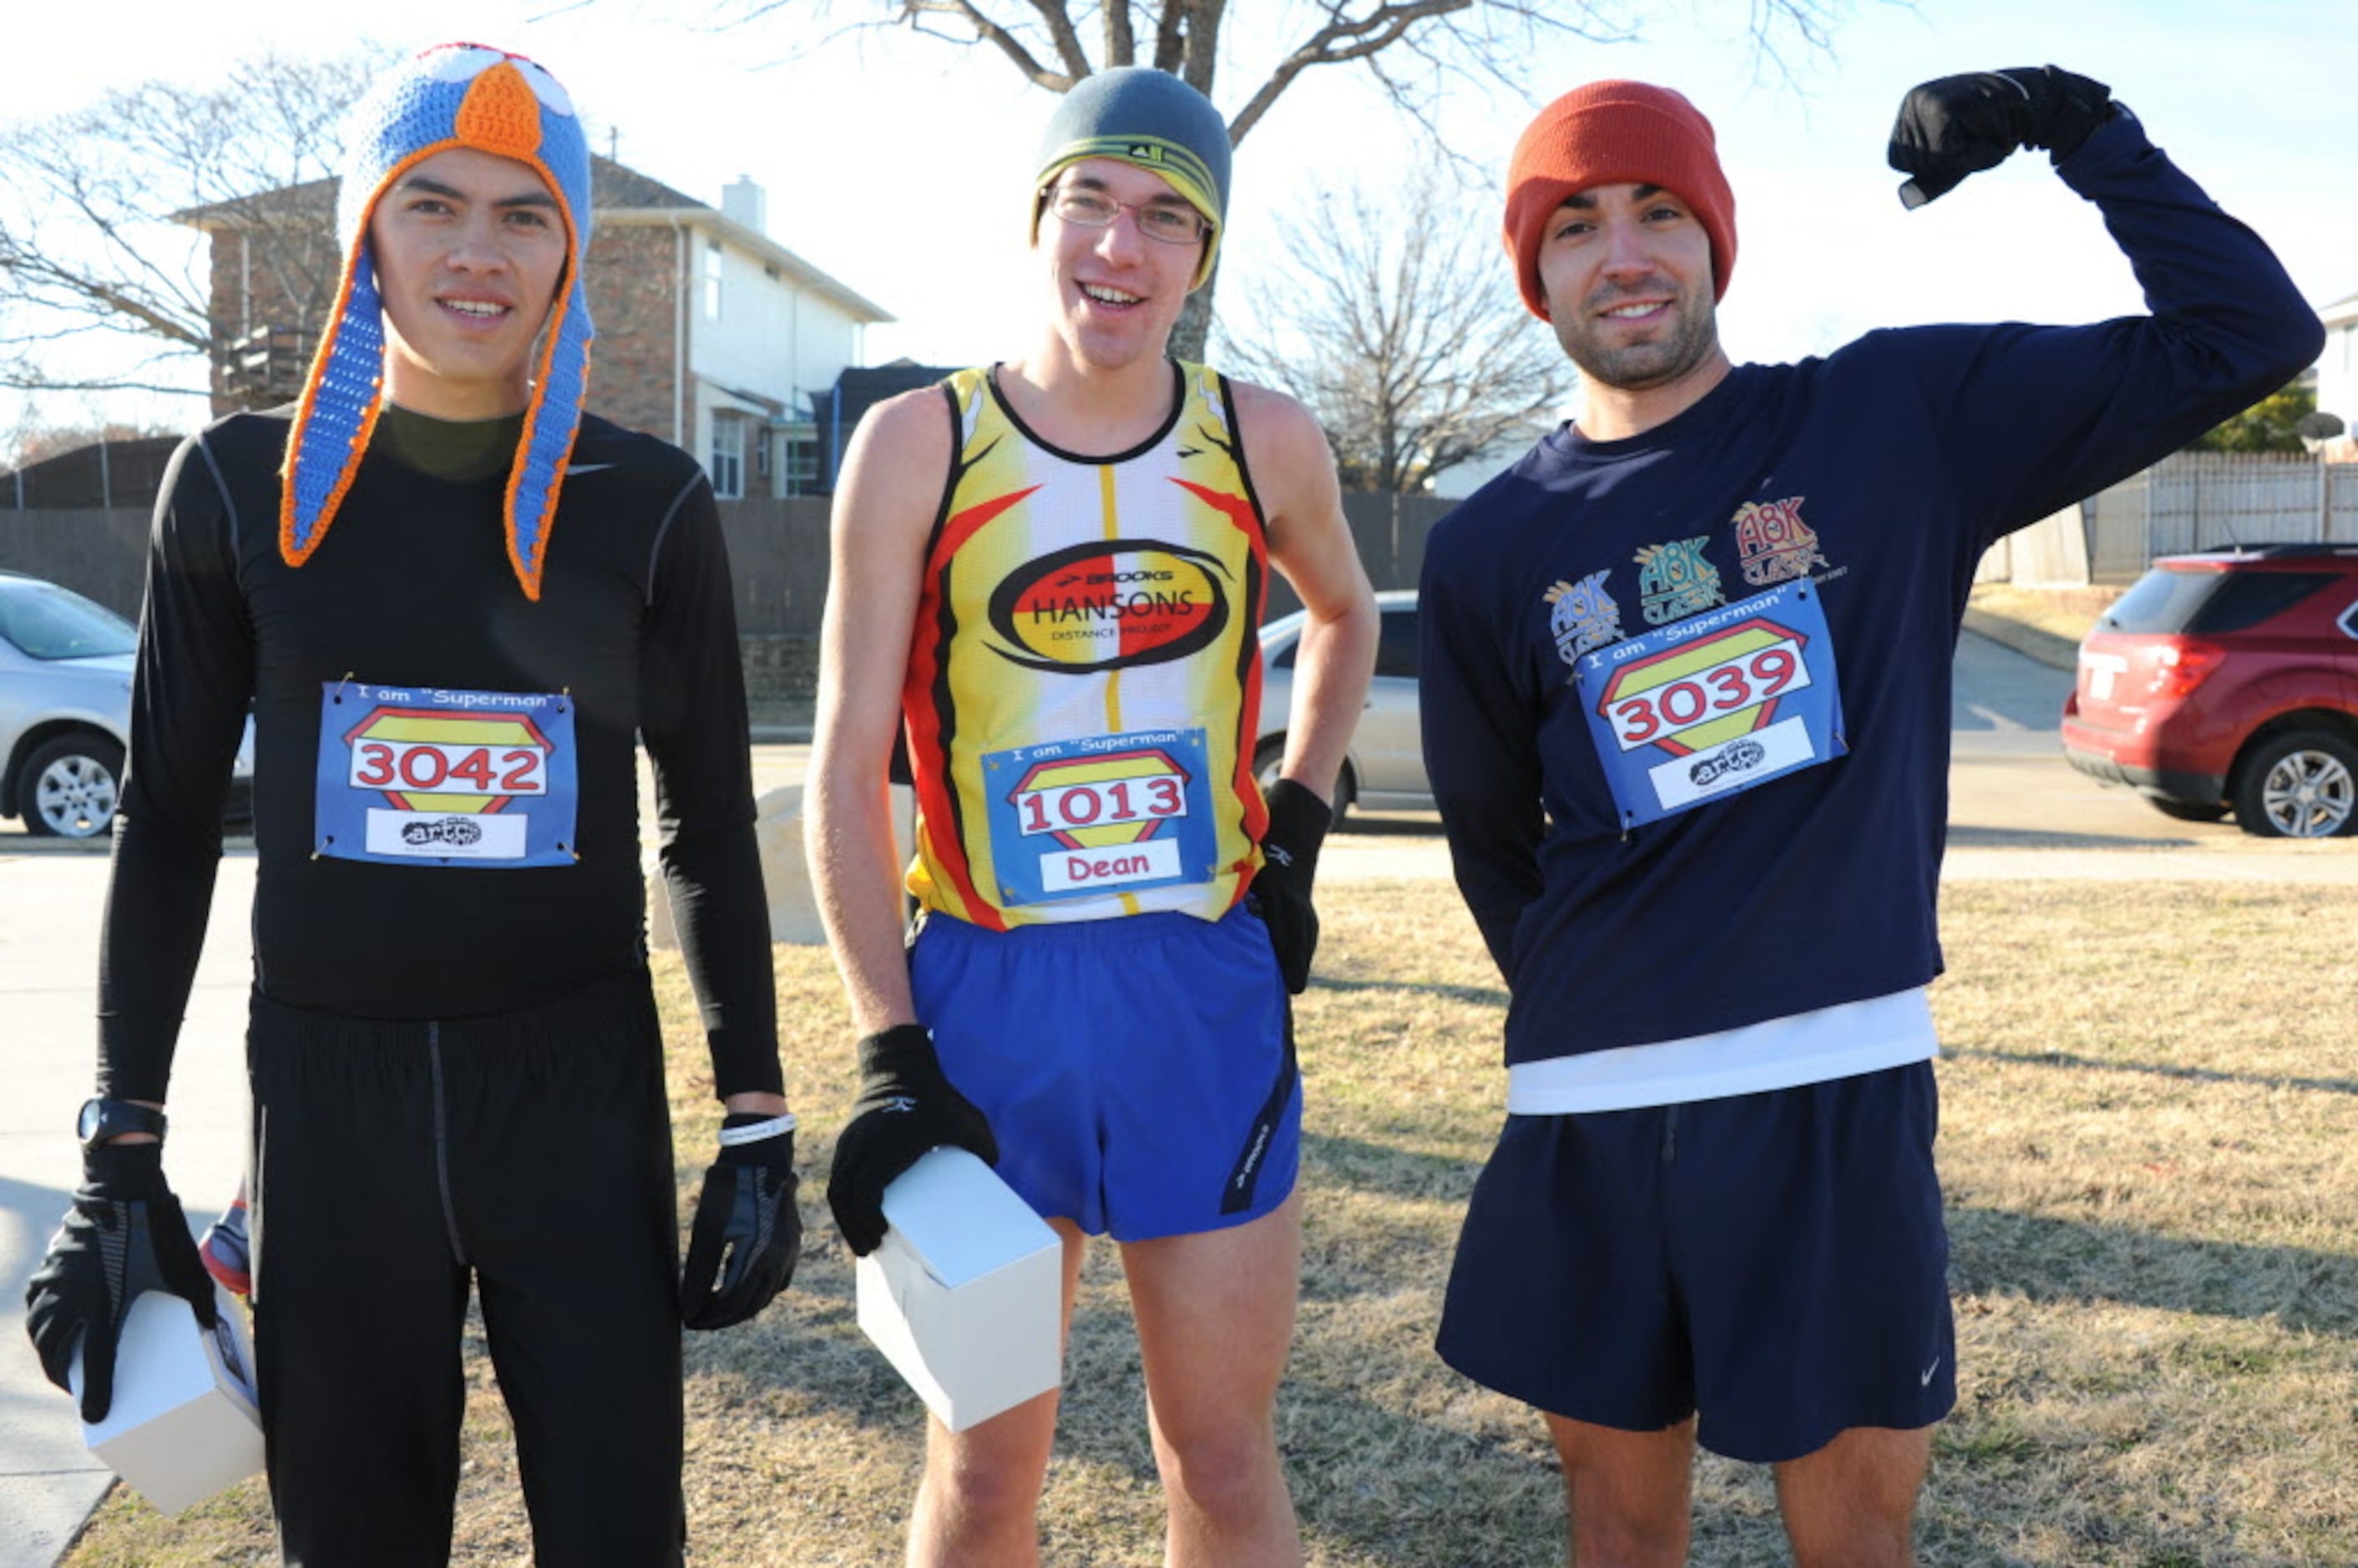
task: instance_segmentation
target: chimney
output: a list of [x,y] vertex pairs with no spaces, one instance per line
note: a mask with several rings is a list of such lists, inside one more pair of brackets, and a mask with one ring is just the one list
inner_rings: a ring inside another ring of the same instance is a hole
[[766,196],[763,187],[748,177],[741,176],[723,189],[721,210],[725,216],[757,233],[766,236]]

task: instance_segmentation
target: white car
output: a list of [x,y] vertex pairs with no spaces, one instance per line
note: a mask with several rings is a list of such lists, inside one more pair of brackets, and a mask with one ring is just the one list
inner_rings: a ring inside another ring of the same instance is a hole
[[[1418,697],[1419,643],[1416,592],[1394,589],[1376,595],[1381,617],[1379,646],[1368,698],[1347,753],[1334,802],[1338,825],[1351,807],[1377,811],[1431,811],[1435,809],[1422,752]],[[1265,785],[1274,782],[1282,755],[1290,710],[1293,664],[1305,616],[1299,611],[1267,623],[1260,632],[1263,685],[1260,724],[1253,755],[1254,774]]]
[[[95,838],[108,832],[116,808],[125,754],[137,633],[131,622],[75,592],[35,578],[0,570],[0,816],[21,817],[30,835],[75,838]],[[250,796],[254,733],[249,720],[233,778],[233,816]]]

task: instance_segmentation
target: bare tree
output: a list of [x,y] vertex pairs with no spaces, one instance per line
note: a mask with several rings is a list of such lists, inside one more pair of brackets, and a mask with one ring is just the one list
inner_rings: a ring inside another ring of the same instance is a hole
[[1438,475],[1507,443],[1529,440],[1562,416],[1575,380],[1552,333],[1525,311],[1495,240],[1495,211],[1459,200],[1446,174],[1430,168],[1389,200],[1354,184],[1304,200],[1298,220],[1288,226],[1283,262],[1245,280],[1243,317],[1224,314],[1219,330],[1221,363],[1300,396],[1321,420],[1347,489],[1401,492],[1424,491]]
[[[1560,36],[1600,43],[1629,42],[1639,35],[1629,13],[1643,10],[1648,0],[1300,0],[1282,8],[1279,36],[1295,39],[1249,68],[1261,75],[1228,123],[1231,146],[1238,147],[1279,98],[1306,72],[1320,66],[1362,64],[1398,108],[1431,128],[1435,95],[1452,81],[1522,89],[1521,66],[1541,38]],[[851,35],[894,28],[962,48],[987,46],[1033,84],[1059,94],[1098,69],[1145,64],[1177,74],[1218,103],[1215,81],[1230,14],[1228,0],[711,0],[715,13],[741,21],[778,17],[800,38],[821,45]],[[1742,0],[1747,35],[1762,64],[1782,72],[1786,49],[1823,50],[1850,0]],[[1172,350],[1184,358],[1199,358],[1208,335],[1216,278],[1191,297],[1173,334]]]
[[[383,51],[366,50],[317,62],[265,56],[241,62],[222,81],[198,87],[157,81],[114,92],[79,112],[0,129],[0,387],[29,391],[189,391],[169,370],[193,354],[212,366],[218,384],[246,333],[282,323],[239,321],[236,312],[215,308],[203,231],[241,247],[238,271],[299,325],[323,317],[339,276],[331,223],[323,221],[338,161],[341,114],[383,65]],[[100,368],[59,373],[50,367],[64,362]]]

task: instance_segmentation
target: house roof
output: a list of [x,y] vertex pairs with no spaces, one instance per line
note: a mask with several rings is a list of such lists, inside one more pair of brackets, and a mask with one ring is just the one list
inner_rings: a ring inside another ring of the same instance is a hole
[[2358,293],[2353,293],[2321,308],[2319,313],[2322,320],[2328,325],[2338,325],[2347,321],[2358,321]]
[[596,210],[599,223],[622,226],[690,223],[741,248],[811,292],[827,299],[855,319],[867,324],[892,322],[898,318],[784,246],[707,204],[682,200],[681,203]]
[[[745,249],[810,292],[827,299],[860,323],[880,323],[896,320],[891,313],[770,238],[726,216],[718,209],[622,164],[593,153],[591,203],[597,223],[626,225],[690,222]],[[340,179],[331,176],[236,200],[188,209],[173,214],[174,220],[202,230],[235,229],[252,221],[257,209],[332,211]]]
[[811,395],[813,418],[821,449],[821,489],[831,491],[838,472],[841,455],[859,422],[872,406],[888,398],[938,383],[960,368],[923,365],[903,357],[880,366],[845,368],[832,388]]

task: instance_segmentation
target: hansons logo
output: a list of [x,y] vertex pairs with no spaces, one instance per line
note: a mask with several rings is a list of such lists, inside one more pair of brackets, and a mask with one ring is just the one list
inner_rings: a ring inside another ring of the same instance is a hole
[[1181,659],[1209,646],[1222,633],[1231,614],[1223,564],[1209,553],[1152,540],[1082,544],[1035,559],[1011,574],[993,593],[990,605],[990,624],[1008,645],[995,650],[1025,668],[1055,673],[1087,674]]

